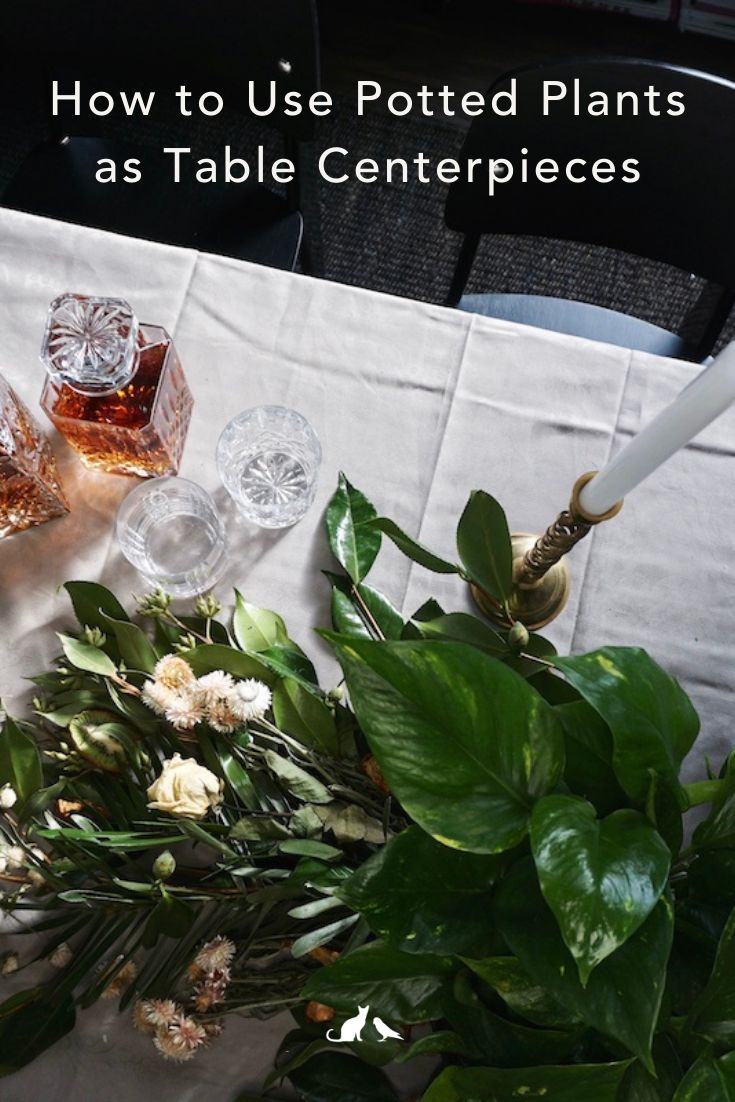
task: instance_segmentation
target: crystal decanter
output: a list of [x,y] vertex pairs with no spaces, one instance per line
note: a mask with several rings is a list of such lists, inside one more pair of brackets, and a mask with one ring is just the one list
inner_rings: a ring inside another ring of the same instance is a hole
[[58,478],[55,462],[49,443],[27,408],[4,379],[0,375],[0,538],[68,513],[68,506]]
[[41,355],[48,374],[40,402],[53,424],[79,454],[85,465],[108,472],[149,477],[177,474],[194,402],[172,340],[162,327],[140,323],[125,300],[65,294],[51,302]]

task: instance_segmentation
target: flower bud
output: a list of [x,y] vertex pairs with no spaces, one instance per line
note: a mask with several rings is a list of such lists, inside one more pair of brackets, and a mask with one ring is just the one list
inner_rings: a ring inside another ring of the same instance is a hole
[[344,690],[342,686],[336,686],[327,692],[327,699],[332,702],[340,702],[344,696]]
[[159,588],[158,588],[141,597],[138,601],[137,610],[140,615],[147,616],[153,618],[158,618],[164,614],[168,609],[171,603],[171,597]]
[[509,648],[516,654],[521,652],[529,643],[529,633],[526,627],[520,622],[516,621],[508,632],[507,641]]
[[176,868],[176,861],[170,851],[166,850],[158,856],[154,862],[152,869],[154,877],[158,880],[167,880],[172,876]]
[[206,618],[211,618],[217,615],[221,611],[222,607],[221,603],[216,599],[212,593],[199,596],[195,606],[195,611],[197,615]]
[[15,791],[9,783],[7,783],[0,788],[0,810],[6,811],[12,809],[17,800],[17,795]]
[[83,637],[84,641],[93,646],[99,648],[104,646],[107,640],[106,636],[99,628],[86,625],[84,628]]

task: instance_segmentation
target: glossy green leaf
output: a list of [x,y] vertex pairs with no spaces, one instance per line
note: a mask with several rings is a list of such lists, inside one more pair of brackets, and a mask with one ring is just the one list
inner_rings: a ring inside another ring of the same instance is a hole
[[[69,994],[49,995],[41,986],[16,993],[0,1005],[0,1076],[10,1075],[32,1061],[73,1029],[76,1016],[74,1002]],[[4,1097],[12,1097],[4,1091]]]
[[129,670],[140,671],[152,674],[158,657],[150,641],[141,628],[127,620],[116,620],[101,612],[101,618],[105,625],[104,631],[113,634],[116,640],[120,656]]
[[220,644],[202,644],[180,655],[192,666],[197,677],[216,670],[222,670],[239,679],[255,678],[273,686],[276,677],[258,658],[244,653],[234,648]]
[[116,675],[117,671],[115,664],[104,651],[90,644],[60,633],[58,634],[64,653],[69,662],[78,669],[107,677]]
[[359,920],[359,915],[353,914],[334,921],[321,928],[302,935],[295,940],[291,948],[291,953],[294,958],[298,959],[312,952],[316,949],[329,944],[339,935],[356,924]]
[[451,985],[447,984],[442,994],[443,1016],[453,1031],[461,1036],[474,1061],[502,1068],[520,1068],[562,1063],[569,1059],[578,1047],[582,1029],[578,1028],[571,1031],[538,1028],[511,1021],[497,1014],[484,1003],[477,990],[477,981],[469,971],[462,970],[455,976]]
[[143,945],[147,948],[153,948],[161,936],[177,939],[184,937],[193,925],[195,917],[193,909],[185,901],[171,894],[164,889],[160,900],[151,912],[144,929],[143,936]]
[[39,749],[33,737],[21,729],[11,717],[7,716],[0,730],[0,788],[5,784],[11,785],[22,804],[43,785],[43,773]]
[[735,1052],[730,1052],[719,1058],[706,1053],[696,1061],[685,1076],[673,1097],[672,1102],[735,1102]]
[[530,826],[531,845],[542,892],[558,923],[565,943],[575,959],[582,984],[586,985],[592,970],[617,949],[641,926],[656,905],[666,886],[671,859],[668,847],[644,815],[632,809],[621,809],[599,821],[591,804],[577,797],[552,794],[538,802],[533,809]]
[[719,940],[714,964],[707,986],[691,1011],[689,1024],[692,1029],[711,1040],[726,1044],[735,1049],[735,908],[730,914]]
[[555,787],[563,767],[562,731],[553,711],[522,679],[498,661],[465,644],[429,641],[378,643],[326,634],[341,662],[357,717],[392,791],[412,818],[437,840],[454,848],[493,854],[515,846],[526,834],[532,803]]
[[297,680],[299,684],[309,692],[321,698],[325,695],[319,688],[315,671],[312,663],[301,651],[293,646],[286,646],[276,645],[258,653],[258,658],[272,675],[283,678],[289,677]]
[[284,644],[288,642],[288,633],[283,619],[272,611],[260,608],[247,602],[239,591],[235,590],[236,604],[233,616],[233,631],[236,641],[244,652],[259,652],[277,644]]
[[497,657],[505,657],[510,654],[504,636],[479,619],[467,613],[442,614],[434,619],[418,621],[416,625],[423,637],[458,641],[466,643]]
[[339,740],[334,713],[324,702],[305,690],[300,683],[290,678],[285,678],[276,685],[273,696],[273,711],[276,724],[281,730],[302,742],[305,746],[315,747],[324,753],[339,756]]
[[330,547],[335,557],[355,584],[360,583],[368,573],[380,549],[381,533],[369,524],[376,516],[376,510],[364,495],[349,483],[344,474],[340,473],[338,488],[327,507],[326,524]]
[[460,567],[436,555],[420,543],[410,537],[391,520],[384,517],[377,517],[369,524],[389,537],[396,546],[411,560],[433,572],[445,574],[454,573],[460,573]]
[[278,778],[287,790],[300,800],[308,803],[321,804],[329,803],[334,798],[323,783],[288,759],[268,749],[263,756],[268,767]]
[[618,1102],[618,1088],[630,1063],[626,1061],[618,1063],[543,1067],[516,1069],[451,1067],[441,1072],[423,1096],[422,1102],[517,1102],[521,1099],[546,1099],[553,1102]]
[[531,977],[565,1007],[598,1031],[620,1042],[652,1071],[651,1043],[662,1000],[673,931],[673,917],[670,902],[664,896],[638,931],[594,970],[585,989],[581,985],[574,960],[562,940],[555,918],[542,897],[533,862],[529,859],[518,862],[497,887],[495,912],[500,931],[514,954]]
[[644,650],[636,648],[608,647],[581,656],[553,659],[554,663],[588,702],[597,710],[611,730],[614,744],[613,765],[620,784],[632,799],[646,801],[653,774],[668,786],[678,790],[678,774],[681,763],[693,744],[699,729],[699,720],[689,699],[675,680],[655,663]]
[[235,794],[247,809],[257,810],[260,806],[260,801],[250,776],[245,768],[226,745],[222,745],[217,742],[215,748],[221,771],[227,782]]
[[504,511],[495,499],[483,491],[473,491],[460,519],[457,531],[457,548],[463,567],[471,579],[492,597],[501,602],[510,596],[512,589],[512,554],[510,536]]
[[372,1015],[378,1014],[387,1022],[416,1023],[438,1017],[441,1011],[440,990],[452,970],[451,959],[432,955],[405,954],[378,941],[374,941],[353,951],[310,977],[303,991],[304,998],[316,1000],[339,1010],[354,1011],[358,1005],[370,1005]]
[[464,958],[464,963],[487,984],[494,989],[512,1011],[535,1025],[560,1029],[579,1024],[580,1018],[552,997],[546,989],[532,980],[517,958],[496,956],[480,960]]
[[286,840],[279,844],[279,850],[283,853],[317,858],[321,860],[331,861],[340,856],[343,851],[320,841],[308,839],[295,838]]
[[376,589],[363,582],[355,588],[347,577],[326,572],[333,586],[331,611],[333,627],[341,633],[368,638],[376,638],[375,624],[384,638],[391,639],[400,639],[405,626],[401,615],[388,599]]
[[304,1064],[291,1071],[289,1077],[296,1088],[301,1102],[398,1102],[398,1097],[385,1074],[380,1069],[367,1065],[358,1057],[339,1052],[322,1052],[316,1054]]
[[395,948],[409,953],[480,954],[487,950],[491,889],[499,873],[499,861],[496,857],[458,852],[436,842],[420,828],[412,826],[395,837],[379,850],[340,887],[337,894],[351,907],[361,913],[375,933]]
[[117,621],[123,621],[129,619],[123,607],[113,593],[105,587],[97,583],[82,581],[69,581],[64,584],[64,588],[69,595],[78,621],[81,627],[97,627],[105,633],[107,629],[103,616],[108,616]]
[[627,798],[617,779],[613,766],[613,739],[609,728],[598,712],[583,699],[556,706],[556,712],[564,729],[566,749],[564,779],[573,793],[586,799],[595,806],[599,814],[604,815],[627,804]]

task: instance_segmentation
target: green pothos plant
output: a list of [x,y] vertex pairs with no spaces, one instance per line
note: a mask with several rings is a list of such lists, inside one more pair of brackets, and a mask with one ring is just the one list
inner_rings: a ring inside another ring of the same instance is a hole
[[[307,1102],[392,1102],[403,1097],[383,1067],[429,1054],[435,1059],[421,1095],[423,1102],[592,1102],[732,1102],[735,1098],[735,756],[697,783],[682,784],[680,770],[699,733],[698,716],[680,685],[639,648],[606,647],[575,657],[558,657],[548,643],[516,623],[504,633],[465,611],[446,611],[431,599],[407,619],[365,581],[385,535],[424,568],[476,582],[502,605],[512,590],[508,526],[499,504],[483,492],[472,495],[457,528],[458,563],[441,557],[410,538],[343,478],[326,516],[330,545],[344,573],[331,575],[333,631],[321,632],[340,661],[356,720],[393,800],[408,821],[329,893],[334,920],[357,913],[373,935],[307,978],[294,1029],[285,1038],[267,1088],[287,1077]],[[688,830],[687,812],[700,804],[700,823]]]

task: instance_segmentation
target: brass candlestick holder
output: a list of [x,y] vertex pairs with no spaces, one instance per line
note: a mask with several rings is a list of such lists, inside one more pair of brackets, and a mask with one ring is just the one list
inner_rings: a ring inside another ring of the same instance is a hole
[[581,507],[579,499],[582,490],[598,471],[591,471],[581,476],[574,485],[568,509],[562,511],[543,535],[539,537],[525,533],[512,533],[511,538],[513,557],[513,591],[505,607],[474,584],[471,588],[474,599],[483,613],[496,624],[508,628],[514,621],[519,621],[531,630],[541,628],[557,617],[563,609],[568,599],[571,587],[571,576],[564,557],[595,525],[612,518],[620,512],[623,502],[619,501],[606,512],[597,516],[589,514]]

